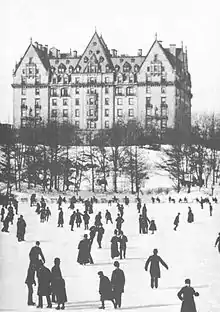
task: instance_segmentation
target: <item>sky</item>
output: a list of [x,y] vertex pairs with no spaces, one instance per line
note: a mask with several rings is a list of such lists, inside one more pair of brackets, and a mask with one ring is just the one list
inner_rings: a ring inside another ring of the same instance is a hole
[[119,54],[125,54],[136,55],[139,48],[143,48],[143,54],[147,53],[155,39],[155,32],[160,40],[165,48],[174,43],[180,48],[182,40],[184,46],[187,46],[188,54],[189,70],[191,74],[193,99],[192,100],[192,113],[215,112],[220,112],[220,107],[218,90],[220,90],[220,59],[219,55],[220,41],[220,12],[218,0],[185,0],[180,2],[173,0],[159,0],[155,1],[143,0],[130,1],[122,0],[113,0],[109,1],[91,0],[78,1],[74,0],[40,0],[36,1],[30,0],[9,0],[0,2],[0,31],[1,45],[0,52],[0,122],[12,122],[13,92],[11,85],[13,80],[12,73],[16,63],[25,52],[30,42],[30,38],[44,45],[48,44],[49,48],[55,46],[62,52],[68,52],[70,48],[82,54],[95,30],[102,35],[110,50],[116,48]]

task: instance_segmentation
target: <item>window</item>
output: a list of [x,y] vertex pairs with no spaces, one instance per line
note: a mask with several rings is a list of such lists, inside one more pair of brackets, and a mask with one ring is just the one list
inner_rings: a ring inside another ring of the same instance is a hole
[[105,77],[105,83],[109,83],[109,77]]
[[147,107],[146,110],[146,115],[151,116],[152,114],[152,108],[151,107]]
[[78,98],[76,98],[75,101],[75,105],[79,105],[80,103]]
[[68,100],[67,99],[63,99],[63,106],[67,106],[68,104]]
[[151,91],[151,86],[147,86],[146,89],[146,93],[150,93]]
[[105,109],[105,117],[109,117],[109,109]]
[[61,91],[61,96],[68,96],[68,89],[66,88],[62,88]]
[[105,128],[109,128],[109,121],[105,121],[105,125],[104,126]]
[[127,90],[127,95],[135,95],[135,91],[133,87],[128,87]]
[[52,106],[57,106],[57,99],[52,99]]
[[89,98],[89,105],[94,105],[95,103],[94,98]]
[[80,110],[79,109],[75,109],[75,117],[79,117],[80,115]]
[[66,64],[69,64],[70,62],[70,60],[66,60]]
[[33,59],[33,57],[29,57],[29,64],[31,64]]
[[151,97],[147,97],[146,100],[146,105],[151,105]]
[[36,84],[40,84],[40,78],[38,77],[36,77],[35,82]]
[[109,94],[109,87],[105,87],[105,94]]
[[78,130],[80,125],[79,121],[75,121],[75,126]]
[[38,96],[40,95],[40,89],[39,88],[35,88],[35,95]]
[[57,110],[56,109],[52,109],[51,112],[51,117],[57,117]]
[[75,94],[79,94],[80,93],[80,89],[77,87],[75,90]]
[[26,99],[21,99],[21,105],[23,105],[21,106],[26,105]]
[[117,115],[118,117],[122,117],[122,109],[118,109],[117,111]]
[[168,116],[167,115],[167,108],[162,108],[161,111],[161,115],[164,117]]
[[105,105],[109,105],[109,98],[105,98]]
[[21,111],[21,117],[26,117],[27,115],[27,110],[24,108],[22,108]]
[[21,126],[23,129],[26,125],[26,120],[21,120]]
[[39,117],[40,115],[40,110],[41,109],[37,108],[35,110],[35,117]]
[[117,105],[122,105],[123,103],[123,99],[121,98],[117,98]]
[[164,94],[166,93],[166,86],[161,86],[161,93]]
[[57,89],[53,88],[51,90],[51,96],[57,96]]
[[69,73],[73,73],[74,69],[73,66],[69,66]]
[[133,98],[129,98],[128,101],[129,105],[134,105],[134,99]]
[[121,87],[117,87],[116,90],[116,95],[123,95],[123,89]]
[[66,75],[63,79],[63,83],[66,84],[68,84],[68,77]]
[[134,115],[134,109],[129,109],[128,112],[129,117],[133,117]]
[[96,127],[96,122],[90,122],[90,127],[91,129],[95,129]]
[[134,77],[131,73],[131,75],[129,75],[129,83],[133,83],[134,81]]
[[110,72],[110,68],[109,65],[106,65],[106,73],[109,73]]
[[150,72],[150,66],[147,66],[147,72]]
[[54,84],[56,84],[57,79],[55,78],[57,77],[53,77],[52,82]]
[[88,116],[93,117],[94,115],[94,109],[89,109],[88,114],[87,112]]
[[35,106],[40,106],[40,99],[35,99]]
[[22,74],[25,74],[26,72],[24,68],[22,71]]
[[33,68],[29,68],[29,72],[28,70],[29,75],[32,75],[33,73]]
[[80,81],[80,78],[78,77],[75,78],[75,82],[77,85]]
[[166,104],[166,97],[162,97],[161,99],[161,103],[162,105]]
[[68,109],[63,109],[63,117],[68,117]]
[[22,88],[21,91],[21,95],[26,95],[26,88]]
[[89,79],[88,77],[88,82],[92,83],[96,83],[97,81],[96,82],[96,77],[90,77]]
[[167,128],[167,120],[166,119],[162,119],[161,124],[161,128],[163,129]]
[[123,67],[123,71],[125,72],[129,72],[131,68],[131,65],[130,64],[126,62]]
[[123,82],[123,78],[122,74],[119,74],[117,80],[118,83],[122,83]]

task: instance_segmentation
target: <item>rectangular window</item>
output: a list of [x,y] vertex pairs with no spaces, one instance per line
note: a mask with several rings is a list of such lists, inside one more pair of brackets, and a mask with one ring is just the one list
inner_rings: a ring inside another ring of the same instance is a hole
[[109,105],[109,98],[105,98],[105,105]]
[[135,93],[135,92],[134,88],[130,87],[128,87],[127,90],[127,95],[134,95]]
[[88,114],[87,112],[88,116],[93,117],[94,115],[94,109],[89,109]]
[[146,89],[146,93],[150,93],[151,91],[151,86],[147,86]]
[[27,115],[27,110],[24,108],[22,108],[21,111],[21,117],[26,117]]
[[164,94],[166,93],[166,86],[161,86],[161,93]]
[[90,83],[96,83],[96,77],[91,77],[89,78],[88,78]]
[[40,99],[35,99],[35,106],[39,106],[40,104]]
[[55,84],[56,84],[56,80],[55,76],[52,80],[52,83]]
[[21,99],[21,105],[26,105],[26,99]]
[[63,84],[68,84],[68,77],[64,77],[63,82],[65,83]]
[[109,109],[105,109],[105,117],[109,117]]
[[161,104],[166,104],[166,97],[162,97],[161,100]]
[[77,85],[80,81],[80,78],[78,77],[75,78],[75,82]]
[[35,88],[35,95],[38,96],[40,95],[40,89],[39,88]]
[[52,99],[52,106],[57,106],[57,99]]
[[131,75],[129,77],[129,83],[133,83],[134,81],[134,77],[135,76]]
[[151,105],[151,97],[147,97],[146,100],[146,105]]
[[128,112],[129,117],[133,117],[134,115],[134,109],[129,109]]
[[167,109],[168,108],[164,107],[161,109],[161,115],[164,117],[168,116],[167,115]]
[[80,102],[78,98],[76,98],[75,101],[75,105],[80,105]]
[[120,73],[118,77],[117,76],[117,81],[118,83],[122,83],[123,81],[123,77]]
[[117,105],[122,105],[123,103],[123,99],[121,98],[117,98]]
[[80,110],[79,109],[75,109],[75,117],[79,117],[80,115]]
[[40,110],[41,109],[37,108],[35,110],[35,117],[39,117],[40,115]]
[[105,87],[105,94],[109,94],[109,87]]
[[92,98],[89,98],[89,105],[94,105],[95,103],[93,96]]
[[22,74],[25,74],[26,73],[25,69],[22,69]]
[[67,106],[68,104],[68,100],[67,99],[63,99],[63,106]]
[[68,117],[68,109],[63,109],[63,117]]
[[109,121],[105,121],[105,127],[106,129],[109,128]]
[[66,88],[62,88],[61,91],[61,96],[68,96],[68,89]]
[[151,107],[147,107],[146,110],[146,115],[151,116],[152,114],[152,108]]
[[57,89],[53,88],[51,90],[51,96],[57,96]]
[[51,112],[51,117],[57,117],[57,110],[56,109],[52,109]]
[[25,96],[26,94],[26,88],[22,88],[21,91],[21,95]]
[[80,89],[77,87],[75,90],[75,94],[79,94],[80,93]]
[[80,126],[80,122],[79,121],[75,121],[75,126],[78,130]]
[[117,109],[117,115],[118,117],[122,117],[123,113],[122,109]]
[[21,126],[22,128],[26,127],[26,120],[21,120]]
[[40,78],[38,77],[36,77],[35,82],[36,84],[40,84]]
[[147,66],[147,72],[150,72],[150,66]]
[[109,77],[105,77],[105,83],[109,83]]
[[116,95],[123,95],[123,89],[121,87],[117,87],[116,90]]
[[33,68],[29,68],[29,75],[32,75],[33,73]]
[[167,120],[166,119],[162,119],[161,126],[162,129],[166,129],[167,127]]
[[134,99],[133,98],[130,98],[128,99],[129,105],[134,105]]

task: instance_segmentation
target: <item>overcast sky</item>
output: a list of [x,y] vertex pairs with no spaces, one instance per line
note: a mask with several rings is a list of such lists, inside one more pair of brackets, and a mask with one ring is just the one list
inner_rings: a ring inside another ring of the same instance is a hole
[[120,53],[136,55],[138,49],[142,48],[145,55],[154,41],[156,31],[158,35],[158,39],[162,41],[165,47],[171,43],[180,46],[182,40],[188,49],[189,70],[192,78],[192,111],[220,111],[220,96],[218,92],[220,88],[220,33],[220,12],[218,0],[186,0],[182,1],[168,0],[139,0],[133,1],[127,0],[113,0],[109,1],[99,0],[58,0],[10,0],[4,1],[0,0],[0,36],[1,40],[0,57],[0,92],[1,96],[0,103],[0,122],[12,121],[12,70],[29,45],[30,37],[42,44],[48,44],[49,48],[55,46],[63,52],[68,52],[70,48],[81,54],[86,47],[96,28],[98,33],[102,35],[110,49],[115,48]]

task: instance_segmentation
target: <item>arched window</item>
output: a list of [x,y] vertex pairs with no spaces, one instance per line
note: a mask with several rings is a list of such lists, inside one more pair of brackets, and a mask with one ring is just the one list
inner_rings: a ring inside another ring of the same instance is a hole
[[120,73],[119,73],[117,78],[117,82],[120,83],[124,82],[123,81],[123,75]]
[[69,67],[69,73],[73,73],[74,69],[72,65],[70,66]]
[[66,69],[66,67],[62,62],[58,67],[58,72],[60,73],[64,73]]
[[134,71],[137,72],[138,72],[140,68],[139,65],[136,64],[134,67]]
[[120,67],[121,66],[117,65],[116,64],[115,69],[117,72],[120,71]]
[[131,66],[128,62],[125,62],[124,66],[123,64],[123,71],[125,72],[129,72],[131,70]]
[[57,83],[57,77],[58,76],[54,75],[52,77],[52,83],[55,84]]
[[109,73],[110,71],[110,67],[107,63],[106,68],[106,73]]

